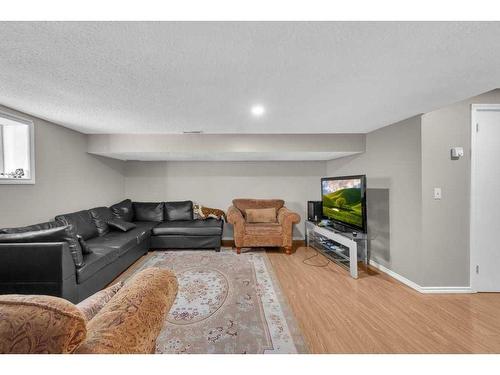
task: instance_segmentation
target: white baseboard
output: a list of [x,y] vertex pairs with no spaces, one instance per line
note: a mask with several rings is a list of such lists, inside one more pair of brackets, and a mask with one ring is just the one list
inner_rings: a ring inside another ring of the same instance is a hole
[[412,281],[389,269],[383,266],[372,260],[370,260],[370,265],[379,270],[383,272],[404,284],[417,291],[421,293],[428,294],[439,294],[462,293],[476,293],[470,286],[464,287],[424,287]]
[[421,285],[420,290],[421,293],[430,294],[454,294],[452,293],[462,294],[477,293],[470,287],[422,287]]

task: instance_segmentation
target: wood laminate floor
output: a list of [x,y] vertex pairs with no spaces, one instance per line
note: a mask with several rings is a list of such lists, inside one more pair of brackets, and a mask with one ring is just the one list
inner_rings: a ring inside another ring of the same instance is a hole
[[[345,270],[332,263],[325,267],[316,267],[304,264],[302,260],[316,253],[313,249],[301,246],[288,256],[279,251],[267,250],[268,256],[294,314],[311,353],[500,353],[500,293],[459,294],[422,294],[375,270],[362,271],[358,280],[352,279]],[[150,253],[139,260],[117,279],[122,279],[132,272],[154,253]],[[308,261],[312,264],[323,265],[328,261],[320,255]]]
[[[387,275],[374,270],[362,272],[359,279],[352,279],[345,270],[332,263],[323,268],[304,265],[303,260],[316,252],[308,247],[300,247],[290,257],[278,252],[268,251],[268,255],[309,347],[311,353],[500,353],[500,293],[454,294],[422,294],[404,285]],[[325,264],[327,259],[321,255],[308,261],[315,264]]]

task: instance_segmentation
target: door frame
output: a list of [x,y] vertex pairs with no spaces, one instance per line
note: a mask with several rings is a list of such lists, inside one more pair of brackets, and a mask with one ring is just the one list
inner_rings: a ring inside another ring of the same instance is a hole
[[471,104],[471,123],[470,166],[471,170],[470,175],[470,213],[469,228],[470,232],[469,237],[469,254],[470,268],[469,272],[470,286],[473,291],[477,292],[478,282],[476,275],[476,269],[477,259],[481,251],[475,245],[476,241],[475,240],[479,234],[479,228],[477,228],[475,224],[476,210],[475,194],[477,187],[477,168],[476,164],[477,160],[476,152],[477,138],[477,132],[476,128],[478,111],[491,111],[500,112],[500,104]]

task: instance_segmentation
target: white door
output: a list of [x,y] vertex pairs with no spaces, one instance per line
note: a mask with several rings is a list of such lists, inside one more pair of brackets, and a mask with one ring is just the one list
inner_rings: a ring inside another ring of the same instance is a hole
[[471,288],[479,292],[500,292],[500,105],[481,105],[472,105],[472,138],[471,208],[471,242],[470,246],[471,272]]

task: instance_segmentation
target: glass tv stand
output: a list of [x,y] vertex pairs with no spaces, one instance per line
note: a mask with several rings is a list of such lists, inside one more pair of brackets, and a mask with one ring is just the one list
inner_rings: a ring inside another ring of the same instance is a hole
[[321,253],[329,259],[349,271],[350,275],[354,278],[358,278],[358,261],[362,261],[366,265],[368,264],[367,235],[359,232],[354,237],[353,232],[343,232],[327,226],[320,226],[316,223],[311,221],[306,221],[305,225],[306,233],[306,245],[313,248]]

